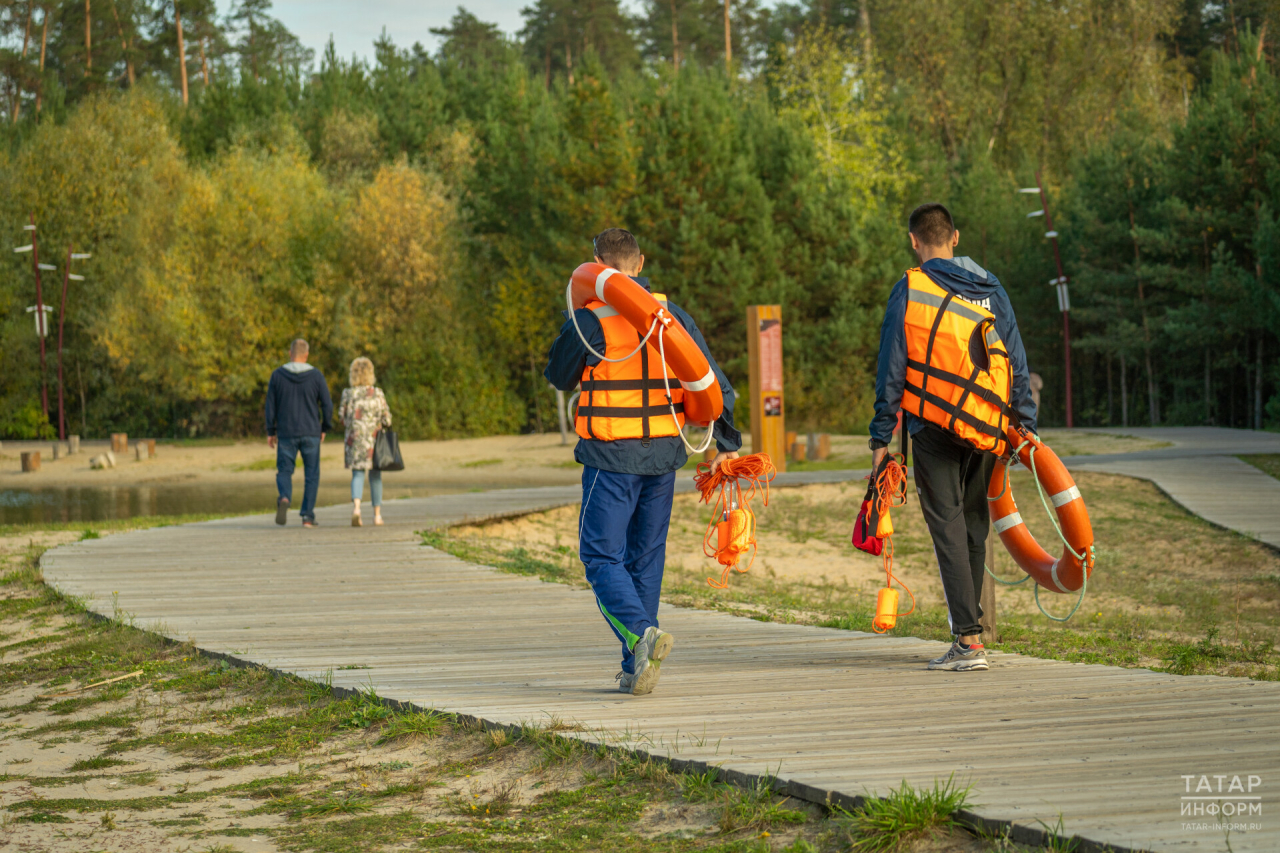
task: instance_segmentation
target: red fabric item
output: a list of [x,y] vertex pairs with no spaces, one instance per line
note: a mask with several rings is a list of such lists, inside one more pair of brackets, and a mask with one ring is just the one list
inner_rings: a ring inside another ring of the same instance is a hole
[[852,544],[858,549],[874,556],[879,556],[883,553],[884,541],[875,537],[874,531],[868,532],[868,525],[867,521],[871,506],[871,500],[864,501],[856,519],[851,539]]

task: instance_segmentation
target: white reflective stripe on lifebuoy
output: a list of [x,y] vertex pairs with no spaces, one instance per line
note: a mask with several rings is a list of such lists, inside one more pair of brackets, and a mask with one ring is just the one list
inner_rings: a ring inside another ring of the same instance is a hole
[[992,523],[997,534],[1001,534],[1006,531],[1012,528],[1023,524],[1024,523],[1020,513],[1016,511],[1000,519],[996,520]]
[[607,302],[604,296],[604,287],[607,280],[614,274],[619,274],[618,270],[611,268],[607,268],[598,274],[596,281],[596,286],[595,290],[597,298],[602,302]]
[[614,308],[606,304],[590,310],[600,319],[604,319],[609,317],[618,316],[618,311]]
[[1060,592],[1066,593],[1070,591],[1063,586],[1058,576],[1058,569],[1060,562],[1060,558],[1059,560],[1055,560],[1051,568],[1051,578],[1053,582],[1057,587]]
[[1067,489],[1051,496],[1055,508],[1059,508],[1073,501],[1081,499],[1081,495],[1078,488],[1074,485]]
[[707,389],[716,381],[714,371],[709,368],[707,374],[700,379],[694,382],[687,382],[681,381],[681,384],[686,391],[691,392],[699,392]]

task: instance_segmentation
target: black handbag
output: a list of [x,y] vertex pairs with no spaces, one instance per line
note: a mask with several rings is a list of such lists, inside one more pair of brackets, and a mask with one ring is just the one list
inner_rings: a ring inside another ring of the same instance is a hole
[[382,471],[399,471],[404,469],[404,464],[401,454],[396,433],[390,429],[385,429],[378,432],[375,441],[372,462],[372,469]]

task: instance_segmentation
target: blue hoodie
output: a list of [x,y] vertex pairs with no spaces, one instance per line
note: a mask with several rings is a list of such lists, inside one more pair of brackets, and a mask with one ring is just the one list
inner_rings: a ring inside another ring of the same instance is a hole
[[[1011,404],[1027,429],[1036,432],[1036,408],[1030,393],[1029,368],[1014,313],[1007,294],[995,276],[967,257],[949,259],[936,258],[922,264],[921,268],[935,284],[964,300],[982,306],[994,314],[997,329],[1008,351],[1013,378]],[[873,447],[890,445],[902,398],[906,377],[905,313],[908,293],[907,281],[905,275],[891,290],[882,327],[877,370],[875,413],[869,427]],[[927,422],[914,415],[905,412],[904,421],[910,434],[915,435]]]

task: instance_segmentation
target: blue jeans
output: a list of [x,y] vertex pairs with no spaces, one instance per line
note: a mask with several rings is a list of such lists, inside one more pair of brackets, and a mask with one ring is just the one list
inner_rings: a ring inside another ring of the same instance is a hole
[[[372,505],[379,508],[382,504],[382,484],[381,471],[376,469],[367,471],[370,488]],[[361,499],[363,494],[366,471],[362,470],[352,470],[351,495],[353,501]]]
[[277,447],[277,485],[279,496],[292,502],[292,476],[294,472],[297,454],[301,453],[304,469],[304,494],[299,516],[304,520],[314,521],[314,511],[320,477],[320,436],[297,436],[293,437],[279,436]]
[[631,649],[647,628],[659,625],[657,616],[665,559],[665,549],[674,492],[675,472],[662,475],[622,474],[584,466],[579,552],[599,608],[623,647],[622,669],[628,673],[634,672],[634,658]]

